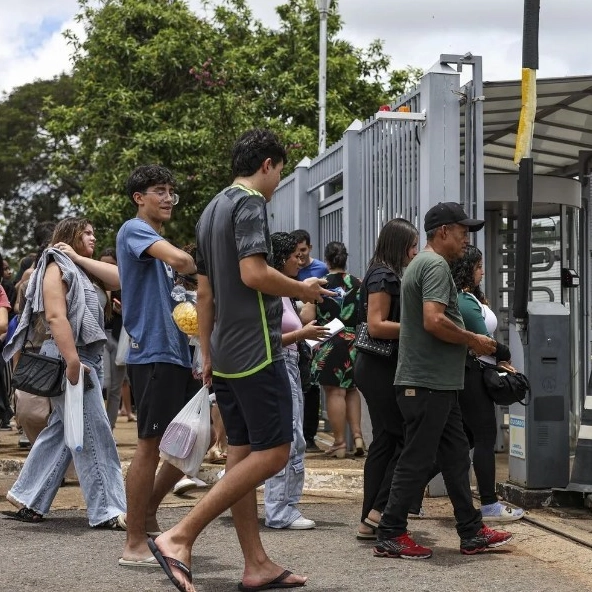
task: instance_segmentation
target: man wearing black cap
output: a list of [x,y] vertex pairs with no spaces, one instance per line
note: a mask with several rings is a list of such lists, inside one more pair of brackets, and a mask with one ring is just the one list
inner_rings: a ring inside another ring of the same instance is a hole
[[463,429],[458,400],[458,391],[464,388],[464,370],[467,347],[479,355],[492,354],[497,346],[495,340],[465,330],[457,301],[457,291],[449,268],[450,262],[462,257],[469,242],[469,233],[483,229],[484,221],[469,218],[459,204],[445,201],[431,208],[425,216],[424,227],[427,234],[427,246],[412,261],[405,272],[401,286],[401,325],[399,341],[399,357],[395,380],[397,400],[406,423],[406,442],[394,473],[389,500],[379,525],[375,556],[423,559],[431,557],[433,551],[414,542],[407,533],[407,515],[411,504],[423,491],[436,461],[441,470],[454,510],[461,554],[474,554],[506,543],[513,537],[509,532],[491,530],[482,523],[481,512],[473,507],[469,478],[469,445]]

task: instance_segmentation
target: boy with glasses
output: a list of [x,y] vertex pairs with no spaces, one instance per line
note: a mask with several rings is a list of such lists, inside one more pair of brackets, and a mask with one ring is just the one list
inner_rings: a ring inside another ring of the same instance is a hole
[[127,510],[126,520],[127,540],[119,564],[123,566],[148,567],[156,565],[146,542],[146,533],[159,532],[156,513],[162,499],[184,474],[165,461],[156,476],[159,459],[159,443],[169,423],[201,385],[192,375],[188,339],[177,327],[172,318],[172,311],[176,303],[171,297],[176,273],[194,275],[197,271],[193,256],[171,245],[160,233],[164,224],[170,220],[173,206],[178,203],[179,197],[174,191],[175,181],[171,172],[161,165],[138,166],[126,181],[127,196],[137,209],[137,215],[123,224],[118,233],[116,246],[121,284],[123,324],[131,340],[127,363],[128,374],[137,412],[138,442],[126,479]]

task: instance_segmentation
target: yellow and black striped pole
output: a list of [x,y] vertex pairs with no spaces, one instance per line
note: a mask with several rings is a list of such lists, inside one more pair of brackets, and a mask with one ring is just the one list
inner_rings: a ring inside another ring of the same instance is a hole
[[534,171],[532,155],[531,156],[536,110],[536,72],[539,64],[538,43],[540,0],[524,0],[523,46],[522,51],[522,104],[517,136],[514,161],[519,167],[518,190],[518,205],[514,294],[513,313],[518,325],[523,327],[527,321],[527,305],[529,295],[532,225],[533,183]]

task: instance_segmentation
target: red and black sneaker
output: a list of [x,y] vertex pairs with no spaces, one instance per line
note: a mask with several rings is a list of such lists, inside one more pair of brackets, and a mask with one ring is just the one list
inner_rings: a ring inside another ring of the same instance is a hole
[[506,531],[496,531],[484,525],[473,537],[461,539],[460,548],[460,553],[467,555],[471,555],[483,552],[487,549],[498,547],[503,545],[512,540],[513,535]]
[[432,555],[432,550],[417,544],[410,537],[408,532],[397,537],[377,541],[377,545],[373,548],[373,556],[380,557],[411,559],[429,559]]

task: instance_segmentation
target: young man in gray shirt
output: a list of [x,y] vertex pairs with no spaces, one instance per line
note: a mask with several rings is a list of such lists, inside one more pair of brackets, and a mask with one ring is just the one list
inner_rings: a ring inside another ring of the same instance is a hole
[[198,306],[204,384],[212,384],[228,436],[228,456],[225,475],[182,521],[148,545],[171,580],[179,590],[194,592],[190,568],[192,546],[199,534],[208,523],[230,507],[245,563],[239,590],[250,591],[266,588],[304,586],[306,578],[289,572],[272,561],[263,548],[259,535],[255,489],[262,481],[286,467],[292,439],[292,405],[290,385],[282,353],[281,337],[282,295],[298,298],[305,302],[322,301],[323,295],[331,293],[321,287],[325,282],[315,277],[302,282],[288,278],[269,265],[272,260],[271,242],[266,213],[266,205],[278,185],[286,157],[285,151],[272,131],[255,129],[243,134],[234,146],[232,161],[234,183],[215,197],[203,212],[197,227]]

